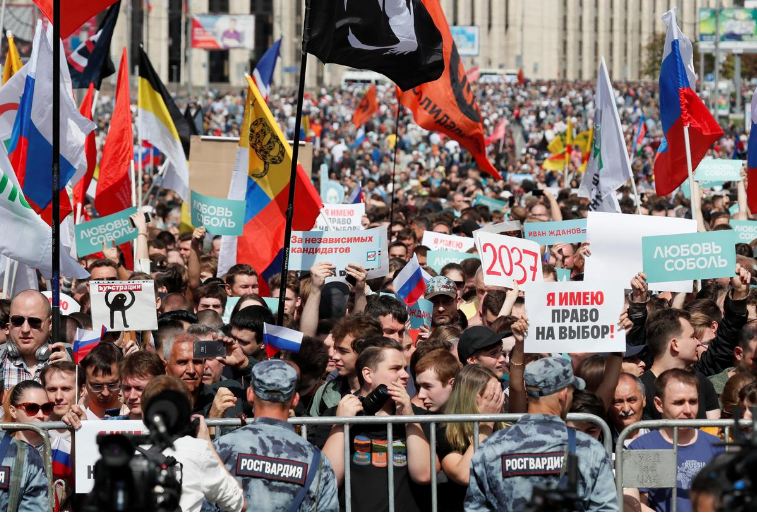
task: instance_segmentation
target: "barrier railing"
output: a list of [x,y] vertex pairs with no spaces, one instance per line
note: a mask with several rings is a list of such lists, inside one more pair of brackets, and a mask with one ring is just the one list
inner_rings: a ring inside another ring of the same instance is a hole
[[[729,441],[731,429],[735,426],[734,419],[712,420],[694,419],[696,420],[655,420],[641,421],[628,426],[619,434],[615,449],[615,459],[616,483],[619,505],[623,504],[623,488],[672,488],[671,506],[673,512],[677,511],[678,486],[677,481],[677,459],[679,443],[679,429],[694,428],[698,429],[711,427],[718,428],[725,428],[724,439]],[[641,429],[672,429],[672,440],[671,449],[649,450],[633,450],[625,448],[625,442],[629,439],[629,435]],[[753,427],[752,420],[740,420],[739,427]],[[631,467],[638,471],[631,480],[626,477]]]
[[[47,429],[39,424],[29,424],[13,422],[0,422],[0,429],[7,431],[13,431],[30,430],[35,432],[43,439],[43,460],[45,472],[48,479],[48,489],[49,511],[52,511],[54,507],[53,486],[52,456],[51,451],[51,446]],[[68,428],[62,422],[62,428]],[[29,448],[29,450],[37,450],[35,449]]]

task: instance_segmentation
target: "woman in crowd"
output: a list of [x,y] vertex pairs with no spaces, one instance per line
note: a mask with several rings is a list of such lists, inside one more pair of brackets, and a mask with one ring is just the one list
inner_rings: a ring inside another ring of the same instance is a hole
[[[7,403],[4,408],[4,421],[9,422],[30,424],[47,421],[54,408],[54,403],[49,401],[45,390],[41,384],[32,380],[23,380],[13,387],[7,395]],[[34,430],[18,430],[14,436],[19,440],[24,441],[41,451],[43,446],[43,438]]]

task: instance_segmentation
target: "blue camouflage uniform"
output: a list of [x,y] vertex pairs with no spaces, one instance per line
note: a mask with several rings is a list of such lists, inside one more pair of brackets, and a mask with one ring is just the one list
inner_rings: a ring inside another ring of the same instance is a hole
[[[527,414],[510,428],[496,432],[479,447],[472,460],[469,485],[465,500],[465,511],[522,511],[529,506],[535,488],[555,490],[564,473],[563,465],[568,446],[568,429],[563,419],[555,415]],[[578,459],[577,508],[584,511],[618,511],[617,495],[610,457],[598,441],[581,432],[576,432],[576,454]],[[574,377],[570,363],[559,358],[545,358],[527,365],[524,377],[528,393],[533,397],[545,396],[558,392],[567,386],[583,389],[585,385],[582,379]]]
[[[38,451],[26,442],[10,439],[10,443],[0,466],[0,511],[9,511],[9,501],[14,479],[19,479],[17,501],[15,507],[10,510],[22,512],[31,511],[49,511],[48,480],[41,457]],[[0,430],[0,439],[10,435]],[[19,463],[19,449],[21,449],[23,462]],[[20,476],[15,475],[20,472]]]
[[[217,439],[214,444],[217,451],[226,468],[234,475],[244,491],[248,511],[290,511],[295,498],[306,484],[308,475],[312,470],[314,454],[318,451],[320,458],[317,468],[303,500],[297,511],[338,511],[338,498],[335,474],[329,462],[317,448],[296,433],[293,427],[285,421],[269,418],[255,418],[250,424]],[[282,360],[268,360],[256,364],[252,370],[252,386],[256,397],[267,401],[288,402],[294,393],[297,377],[294,368]]]

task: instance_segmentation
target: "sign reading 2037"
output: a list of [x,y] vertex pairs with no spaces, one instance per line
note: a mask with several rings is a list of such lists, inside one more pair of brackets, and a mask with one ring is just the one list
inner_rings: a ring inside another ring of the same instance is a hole
[[481,231],[476,231],[475,236],[476,247],[481,258],[484,282],[488,286],[512,287],[516,284],[521,285],[527,282],[539,282],[543,280],[539,245],[532,241]]

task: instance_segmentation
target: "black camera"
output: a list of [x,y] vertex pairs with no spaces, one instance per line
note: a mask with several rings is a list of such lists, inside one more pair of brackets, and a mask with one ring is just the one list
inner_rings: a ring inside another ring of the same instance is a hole
[[390,397],[387,386],[383,384],[381,384],[374,390],[365,397],[359,397],[360,400],[363,406],[363,410],[362,414],[368,416],[374,416],[386,403]]

